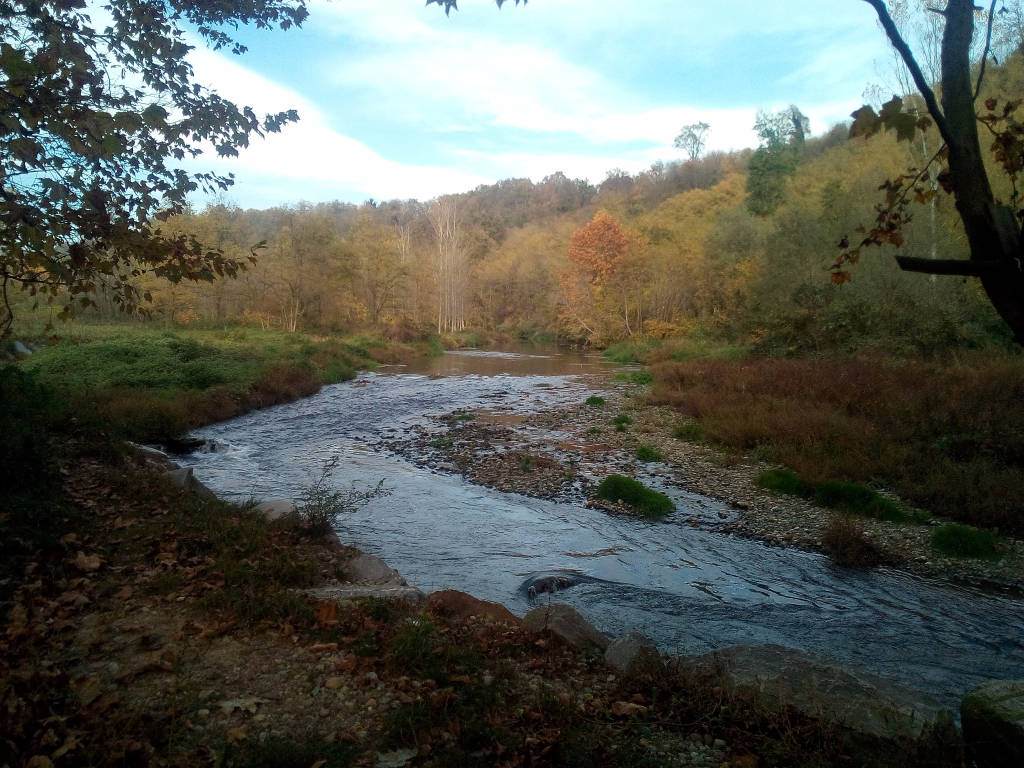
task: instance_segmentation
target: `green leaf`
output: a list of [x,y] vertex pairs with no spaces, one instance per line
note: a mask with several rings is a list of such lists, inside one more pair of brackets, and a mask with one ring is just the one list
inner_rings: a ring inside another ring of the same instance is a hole
[[163,108],[156,104],[151,104],[142,112],[142,118],[147,125],[152,128],[161,128],[166,125],[166,119],[169,113]]

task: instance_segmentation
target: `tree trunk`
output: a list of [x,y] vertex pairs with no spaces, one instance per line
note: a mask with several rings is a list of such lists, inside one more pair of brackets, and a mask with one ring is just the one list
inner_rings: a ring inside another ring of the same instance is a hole
[[957,209],[962,219],[970,248],[970,261],[998,261],[1000,266],[982,274],[982,284],[993,306],[1010,327],[1018,343],[1024,345],[1024,274],[1021,270],[1021,243],[1020,230],[1012,210],[995,202],[981,154],[974,103],[974,86],[971,76],[969,53],[974,27],[974,0],[950,0],[945,11],[946,19],[942,50],[942,103],[948,128],[949,162]]
[[935,10],[946,17],[941,49],[942,101],[941,108],[919,65],[896,27],[883,0],[864,0],[875,9],[884,30],[910,72],[948,148],[950,176],[957,210],[963,223],[970,250],[970,261],[936,260],[931,270],[924,259],[898,258],[901,268],[913,271],[978,276],[992,305],[1010,328],[1018,344],[1024,345],[1024,273],[1022,266],[1021,233],[1013,209],[996,203],[983,161],[978,132],[970,60],[970,50],[974,29],[975,0],[949,0],[944,10]]

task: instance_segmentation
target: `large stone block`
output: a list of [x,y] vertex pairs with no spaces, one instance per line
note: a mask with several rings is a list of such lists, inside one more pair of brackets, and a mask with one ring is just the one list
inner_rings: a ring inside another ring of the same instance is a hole
[[494,622],[517,626],[522,621],[504,606],[498,603],[481,600],[464,592],[453,590],[442,590],[430,594],[427,599],[427,610],[435,616],[452,620],[463,621],[472,616],[484,617]]
[[676,669],[685,674],[708,674],[730,694],[756,702],[759,707],[783,709],[789,707],[812,718],[839,725],[860,736],[885,742],[904,744],[942,744],[959,742],[951,712],[925,693],[909,689],[861,669],[843,666],[831,659],[776,645],[737,645],[696,656],[681,656],[673,662]]
[[345,564],[345,573],[352,582],[375,584],[384,584],[407,585],[405,579],[395,570],[390,567],[381,559],[369,554],[361,553]]
[[613,640],[605,652],[605,660],[628,678],[659,678],[665,673],[665,666],[657,647],[649,638],[637,632],[629,632]]
[[988,768],[1019,768],[1024,765],[1024,680],[991,680],[973,689],[964,696],[961,706],[963,734],[968,756],[976,766]]
[[588,622],[572,607],[565,604],[551,603],[531,610],[523,619],[523,628],[536,632],[548,630],[557,635],[570,644],[578,648],[595,647],[603,651],[609,646],[608,638]]

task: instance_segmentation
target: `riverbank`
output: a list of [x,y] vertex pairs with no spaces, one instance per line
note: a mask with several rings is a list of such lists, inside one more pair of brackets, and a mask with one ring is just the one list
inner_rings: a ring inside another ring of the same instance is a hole
[[[724,502],[732,509],[731,515],[674,518],[672,522],[752,538],[771,544],[824,552],[828,550],[826,536],[840,514],[804,498],[772,492],[758,484],[760,474],[777,466],[715,448],[692,437],[701,433],[698,426],[671,408],[650,403],[648,386],[625,381],[610,381],[608,376],[591,376],[590,383],[597,401],[523,415],[483,409],[449,414],[436,422],[444,431],[422,429],[412,437],[387,441],[382,446],[408,459],[442,471],[457,472],[476,483],[536,497],[586,503],[615,512],[626,511],[595,498],[596,483],[611,473],[648,478],[668,488],[677,488]],[[998,559],[949,557],[933,549],[932,536],[939,519],[930,524],[891,522],[863,517],[851,518],[857,534],[879,552],[878,562],[929,577],[985,587],[1014,595],[1024,594],[1024,541],[1011,537],[1002,537]]]
[[[855,745],[834,724],[786,710],[765,712],[684,671],[653,681],[625,681],[606,667],[600,656],[480,615],[489,610],[469,597],[472,613],[434,613],[374,600],[341,606],[296,592],[345,579],[354,549],[325,546],[291,525],[267,522],[252,512],[180,490],[80,422],[48,437],[36,452],[40,474],[2,485],[18,492],[0,511],[6,542],[22,547],[6,564],[1,580],[5,636],[3,679],[15,682],[5,690],[0,724],[19,751],[3,762],[161,763],[171,765],[308,765],[324,759],[331,765],[749,765],[837,764],[854,752],[862,763],[957,764],[955,748],[941,760],[921,761],[913,751],[894,759],[892,747]],[[625,385],[602,403],[525,416],[519,424],[557,434],[554,450],[560,458],[577,440],[569,426],[578,422],[583,435],[608,442],[647,435],[640,405],[627,399],[638,391]],[[566,461],[546,476],[564,494],[583,488],[585,463]],[[518,417],[477,412],[448,420],[454,429],[517,426]],[[529,475],[543,464],[534,448],[490,466],[499,477],[510,465]]]
[[72,323],[60,329],[61,337],[47,339],[38,328],[24,338],[35,341],[33,352],[23,344],[18,367],[58,395],[70,418],[91,421],[94,428],[141,442],[164,443],[202,425],[231,418],[247,412],[311,395],[323,385],[352,379],[358,370],[442,352],[438,343],[429,339],[406,343],[368,335],[332,336],[238,327],[212,328],[162,327],[156,323]]
[[[20,572],[5,581],[0,700],[0,761],[10,765],[119,764],[194,766],[564,766],[583,765],[705,768],[841,763],[853,752],[862,765],[958,765],[958,746],[938,756],[915,742],[876,742],[783,705],[766,709],[682,666],[651,676],[617,673],[595,649],[566,643],[557,635],[525,628],[499,606],[456,594],[428,603],[427,609],[373,598],[341,604],[309,595],[317,586],[349,582],[357,550],[311,537],[287,518],[269,522],[260,514],[178,487],[164,472],[166,466],[135,456],[95,455],[95,445],[65,438],[53,454],[51,500],[59,509]],[[0,511],[8,528],[17,506]]]

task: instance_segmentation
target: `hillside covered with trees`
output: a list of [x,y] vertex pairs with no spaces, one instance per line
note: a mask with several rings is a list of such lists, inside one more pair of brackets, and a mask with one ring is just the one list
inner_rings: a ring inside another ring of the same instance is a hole
[[[841,241],[872,222],[885,195],[882,183],[920,165],[940,142],[934,128],[910,142],[898,142],[894,132],[852,140],[845,124],[819,136],[806,136],[806,119],[794,108],[758,115],[759,148],[731,153],[691,153],[690,159],[659,162],[635,176],[613,169],[599,186],[555,172],[540,181],[510,179],[438,199],[293,204],[264,210],[242,210],[226,201],[173,217],[159,226],[167,236],[186,236],[238,263],[255,262],[234,279],[173,283],[154,277],[138,279],[138,291],[152,295],[151,317],[169,325],[230,322],[290,330],[335,331],[381,328],[400,338],[472,329],[522,339],[536,338],[602,346],[629,339],[679,337],[723,340],[777,353],[882,347],[896,353],[930,353],[943,348],[1004,345],[1010,338],[974,280],[902,273],[890,252],[913,257],[962,257],[968,248],[953,201],[939,194],[912,210],[899,248],[867,254],[841,285],[829,278]],[[1018,55],[988,73],[985,92],[995,99],[1024,90],[1024,57]],[[95,314],[112,317],[118,311],[99,286]]]

